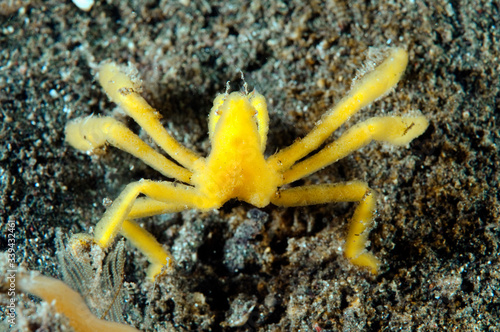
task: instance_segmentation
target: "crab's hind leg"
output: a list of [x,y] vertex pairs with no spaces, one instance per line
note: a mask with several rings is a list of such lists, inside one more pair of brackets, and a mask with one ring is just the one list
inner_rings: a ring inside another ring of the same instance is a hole
[[355,265],[369,268],[372,273],[376,274],[379,266],[379,261],[374,255],[366,251],[369,231],[373,224],[373,217],[375,210],[375,200],[373,191],[368,187],[366,183],[359,181],[352,181],[343,183],[303,186],[278,191],[276,197],[270,201],[277,206],[300,206],[320,204],[336,202],[352,202],[359,201],[359,204],[355,211],[350,223],[345,246],[344,255]]
[[148,232],[136,223],[133,219],[146,217],[168,213],[180,212],[186,209],[186,205],[182,205],[177,203],[168,203],[145,197],[140,197],[135,200],[132,208],[122,226],[120,234],[127,238],[131,243],[134,246],[146,255],[150,264],[147,274],[150,279],[160,273],[164,266],[168,269],[172,268],[173,259],[168,251],[164,249],[162,245]]
[[163,204],[148,204],[151,208],[149,211],[144,199],[140,198],[134,210],[135,203],[139,194],[145,194],[150,201],[154,200],[164,202],[162,212],[173,212],[191,208],[203,208],[205,204],[204,198],[200,196],[195,188],[183,185],[178,185],[168,182],[158,182],[147,180],[142,180],[128,185],[108,209],[96,226],[93,239],[85,234],[77,234],[71,239],[73,247],[83,242],[93,242],[106,249],[114,240],[118,232],[122,232],[137,247],[146,255],[153,265],[149,271],[149,276],[152,277],[161,270],[161,266],[171,263],[170,256],[151,235],[129,219],[129,216],[136,217],[151,215]]
[[139,225],[135,221],[127,219],[123,222],[120,234],[129,240],[131,244],[145,255],[150,263],[147,273],[148,278],[152,279],[161,272],[164,267],[168,270],[173,269],[173,260],[171,254],[158,242],[154,236]]
[[137,122],[160,147],[176,161],[188,169],[193,170],[193,164],[199,157],[192,151],[183,146],[168,133],[159,120],[160,117],[157,111],[150,106],[141,96],[138,92],[141,89],[140,84],[132,81],[125,73],[121,72],[117,65],[113,63],[109,63],[102,66],[99,72],[99,81],[101,85],[113,101],[121,106],[123,110]]
[[343,158],[352,152],[368,144],[373,140],[385,142],[396,145],[403,145],[407,144],[424,132],[428,126],[428,121],[424,116],[408,117],[388,116],[386,117],[375,117],[356,125],[351,128],[338,139],[325,147],[317,153],[296,164],[289,169],[283,172],[283,181],[281,185],[290,183],[315,172]]

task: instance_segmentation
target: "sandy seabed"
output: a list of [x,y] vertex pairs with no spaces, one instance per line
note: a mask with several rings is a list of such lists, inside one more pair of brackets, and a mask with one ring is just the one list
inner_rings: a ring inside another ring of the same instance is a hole
[[[89,12],[80,11],[71,1],[37,1],[9,0],[0,2],[0,250],[7,250],[8,225],[15,222],[17,264],[61,279],[55,244],[56,228],[67,234],[90,231],[102,215],[107,201],[114,199],[127,183],[143,178],[161,179],[160,175],[129,155],[111,148],[103,155],[86,156],[64,143],[64,125],[71,119],[92,114],[115,115],[146,139],[137,125],[120,114],[93,78],[100,62],[106,60],[133,64],[143,80],[143,96],[162,114],[165,127],[183,144],[205,156],[209,149],[206,119],[215,95],[225,92],[227,80],[234,91],[242,87],[240,70],[249,86],[266,96],[271,120],[267,152],[268,156],[306,134],[323,113],[348,93],[353,78],[362,73],[374,50],[396,46],[408,49],[409,65],[396,89],[350,119],[348,126],[375,115],[423,113],[430,121],[429,129],[405,149],[374,143],[304,180],[302,184],[365,180],[378,194],[376,225],[370,235],[370,249],[384,263],[377,277],[350,265],[342,256],[343,240],[355,203],[283,209],[271,206],[259,210],[233,200],[218,211],[206,213],[190,211],[145,219],[142,224],[171,249],[178,266],[174,273],[159,280],[155,288],[144,279],[147,263],[141,254],[128,247],[124,284],[129,294],[123,320],[145,331],[500,331],[499,191],[500,93],[500,9],[497,1],[392,1],[388,2],[344,1],[251,1],[98,1]],[[67,321],[47,305],[26,294],[17,294],[17,329],[24,331],[70,331]],[[0,312],[6,313],[10,297],[0,293]],[[5,320],[0,329],[9,328]]]

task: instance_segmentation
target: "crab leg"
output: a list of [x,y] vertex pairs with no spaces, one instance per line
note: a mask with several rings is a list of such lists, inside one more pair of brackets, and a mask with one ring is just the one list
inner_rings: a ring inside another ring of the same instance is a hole
[[152,279],[159,274],[164,266],[168,269],[173,269],[173,260],[171,254],[166,250],[163,247],[150,233],[140,226],[134,221],[128,219],[123,222],[120,234],[127,238],[133,246],[134,246],[145,255],[150,263],[147,273],[148,278]]
[[344,254],[354,265],[367,267],[376,275],[380,261],[370,253],[366,251],[369,231],[373,224],[373,217],[375,210],[375,201],[374,194],[365,182],[357,181],[351,181],[342,183],[304,186],[281,190],[277,192],[276,197],[270,201],[275,205],[287,207],[311,205],[338,202],[349,202],[360,201],[350,222],[345,248]]
[[122,73],[114,63],[110,63],[102,66],[99,72],[99,81],[101,85],[113,101],[122,107],[125,112],[134,119],[163,150],[175,160],[182,165],[192,171],[194,162],[199,158],[194,152],[183,146],[168,133],[159,120],[160,117],[157,111],[150,106],[136,91],[140,89],[140,85],[133,82],[126,74]]
[[348,95],[340,101],[338,105],[324,115],[317,126],[308,134],[288,147],[280,151],[268,159],[270,165],[278,171],[282,171],[291,167],[294,163],[307,155],[316,149],[340,126],[362,108],[390,91],[397,83],[400,79],[406,67],[408,60],[407,51],[397,48],[391,51],[387,59],[380,64],[375,70],[365,76],[353,85],[353,87]]
[[187,209],[196,208],[196,206],[191,204],[180,205],[176,203],[172,203],[164,202],[153,199],[146,197],[138,197],[135,201],[132,208],[127,217],[129,219],[135,219],[153,216],[168,213],[180,212]]
[[[163,266],[171,267],[172,262],[171,255],[156,240],[151,234],[129,218],[137,218],[150,215],[161,210],[162,213],[175,212],[190,208],[209,208],[204,198],[192,187],[184,185],[176,185],[170,182],[159,182],[147,180],[142,180],[128,185],[108,209],[96,226],[93,240],[88,234],[75,234],[71,240],[73,248],[83,243],[93,242],[106,249],[112,243],[118,232],[130,240],[133,245],[146,255],[151,264],[148,273],[148,277],[153,278],[160,272]],[[141,193],[148,197],[137,198]]]
[[189,184],[192,173],[188,170],[180,166],[169,160],[164,156],[156,151],[143,141],[122,123],[110,117],[90,117],[84,118],[79,118],[68,123],[65,129],[66,138],[67,142],[77,149],[85,151],[91,151],[102,147],[108,143],[122,150],[131,154],[162,174],[167,177],[174,178],[185,183]]
[[159,182],[147,180],[129,183],[113,203],[110,208],[108,208],[95,228],[94,239],[100,246],[106,248],[112,243],[117,233],[121,230],[123,222],[128,216],[139,194],[143,194],[153,199],[177,205],[175,209],[177,211],[183,206],[187,208],[194,206],[199,208],[203,206],[203,198],[199,196],[197,192],[193,187],[182,185],[175,185],[169,182]]
[[423,133],[428,126],[428,122],[426,118],[422,116],[414,117],[392,117],[375,117],[356,125],[351,128],[338,139],[325,147],[317,153],[294,165],[288,170],[283,173],[283,181],[280,185],[287,184],[304,177],[317,171],[343,158],[352,152],[368,144],[373,140],[386,142],[396,145],[405,145]]
[[132,208],[122,226],[120,234],[127,238],[130,242],[146,256],[151,264],[148,269],[147,276],[152,279],[159,274],[164,266],[168,269],[172,268],[173,264],[173,260],[169,252],[147,231],[136,223],[133,219],[147,217],[167,213],[179,212],[185,210],[187,206],[176,203],[167,203],[146,197],[140,197],[135,200]]

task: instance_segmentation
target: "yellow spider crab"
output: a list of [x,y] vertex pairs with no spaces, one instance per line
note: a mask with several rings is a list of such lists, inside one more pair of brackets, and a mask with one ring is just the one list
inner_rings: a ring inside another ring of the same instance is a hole
[[372,224],[375,207],[374,194],[365,182],[353,181],[340,183],[281,188],[286,185],[324,168],[374,140],[400,145],[405,145],[423,133],[429,124],[424,116],[388,116],[371,118],[352,127],[339,138],[308,158],[303,159],[316,149],[340,126],[363,107],[390,91],[400,79],[407,65],[407,51],[395,47],[381,64],[354,84],[349,94],[335,107],[326,113],[311,132],[291,145],[266,159],[264,155],[269,121],[265,98],[255,91],[251,93],[239,92],[221,94],[215,98],[209,117],[209,136],[212,148],[207,158],[202,157],[178,143],[161,124],[159,115],[138,93],[140,86],[134,82],[113,63],[102,66],[99,73],[99,82],[112,100],[140,125],[154,141],[175,163],[156,151],[120,122],[110,117],[87,117],[71,121],[66,127],[66,139],[74,148],[91,152],[107,143],[132,154],[167,177],[181,182],[142,180],[128,184],[97,224],[94,235],[79,234],[72,238],[73,244],[96,243],[103,248],[108,247],[119,232],[146,255],[151,264],[148,273],[151,278],[158,274],[163,266],[171,267],[172,261],[169,254],[156,239],[133,220],[138,218],[195,208],[203,210],[217,209],[233,197],[259,207],[270,204],[287,207],[339,202],[359,201],[350,224],[345,246],[345,256],[355,265],[368,267],[373,274],[377,272],[379,261],[366,248],[368,231]]

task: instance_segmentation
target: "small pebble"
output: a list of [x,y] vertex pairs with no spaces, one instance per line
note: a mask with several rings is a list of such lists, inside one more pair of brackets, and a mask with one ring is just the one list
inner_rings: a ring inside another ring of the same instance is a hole
[[73,3],[80,9],[87,12],[90,11],[90,10],[94,4],[94,0],[72,0]]

